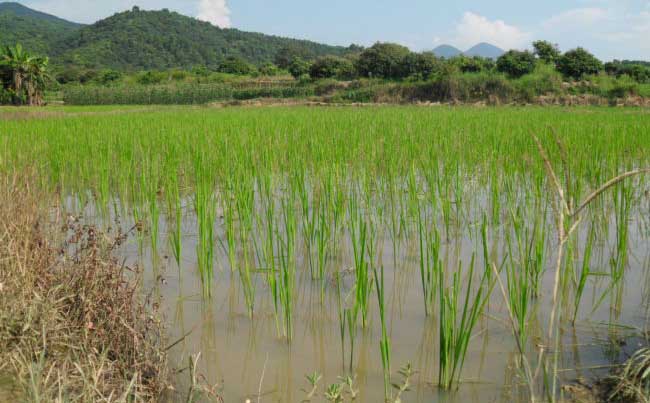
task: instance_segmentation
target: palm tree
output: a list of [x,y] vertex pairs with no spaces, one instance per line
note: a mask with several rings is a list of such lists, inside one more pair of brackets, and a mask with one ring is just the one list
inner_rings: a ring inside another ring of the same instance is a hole
[[42,105],[42,95],[49,76],[47,72],[48,58],[44,57],[33,56],[24,51],[21,45],[18,44],[14,47],[6,47],[5,52],[0,59],[0,65],[8,70],[11,82],[9,88],[18,103],[26,103],[30,105]]

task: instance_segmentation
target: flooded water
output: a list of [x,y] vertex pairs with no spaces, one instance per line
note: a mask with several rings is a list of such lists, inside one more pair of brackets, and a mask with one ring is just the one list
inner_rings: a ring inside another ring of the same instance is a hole
[[[121,251],[128,264],[137,264],[145,268],[143,289],[152,292],[164,315],[170,343],[182,340],[170,350],[173,364],[176,368],[186,367],[190,355],[200,352],[199,371],[202,382],[213,385],[225,402],[302,402],[311,388],[305,376],[316,372],[322,375],[314,401],[321,401],[327,386],[338,381],[341,376],[353,376],[358,402],[378,402],[384,399],[384,382],[380,349],[381,330],[375,293],[371,294],[368,326],[357,330],[351,367],[350,339],[341,340],[336,283],[331,273],[341,272],[344,296],[353,289],[353,249],[345,236],[328,261],[329,276],[324,288],[309,275],[306,249],[298,237],[293,337],[291,343],[279,333],[271,294],[263,270],[254,271],[255,305],[253,319],[249,317],[239,274],[231,271],[225,246],[224,219],[220,217],[215,224],[216,236],[220,243],[214,258],[215,274],[211,284],[213,297],[205,298],[196,255],[198,239],[196,217],[189,212],[183,219],[183,245],[180,268],[169,249],[166,221],[161,218],[158,253],[153,253],[148,237],[133,236]],[[495,286],[488,304],[473,333],[457,391],[449,392],[438,388],[438,313],[435,307],[430,317],[425,316],[419,265],[419,247],[417,234],[409,234],[395,249],[390,235],[383,231],[378,237],[378,263],[385,271],[387,329],[391,344],[392,381],[399,384],[403,378],[396,371],[409,362],[417,372],[410,379],[411,389],[402,396],[404,402],[476,402],[527,401],[526,388],[517,364],[519,356],[502,293]],[[562,306],[558,375],[562,383],[606,374],[637,346],[634,337],[646,322],[648,278],[650,262],[649,211],[647,200],[639,200],[629,219],[628,258],[623,280],[613,288],[608,277],[598,274],[589,278],[581,301],[575,326],[568,320],[573,314],[573,305]],[[532,358],[546,333],[554,276],[553,266],[557,245],[549,223],[546,263],[540,296],[532,301],[527,350]],[[476,253],[476,267],[483,267],[477,231],[470,225],[442,241],[441,254],[444,267],[449,271],[460,264],[466,266]],[[591,272],[608,273],[616,248],[616,225],[611,225],[597,236],[591,266]],[[496,261],[502,261],[506,248],[503,225],[489,229],[490,247]],[[579,233],[577,255],[581,254],[589,225],[585,224]],[[189,376],[186,371],[178,375],[178,383],[187,387]],[[180,388],[174,399],[184,400],[184,391]],[[125,229],[134,224],[121,217]],[[95,212],[87,208],[86,217],[92,217]]]

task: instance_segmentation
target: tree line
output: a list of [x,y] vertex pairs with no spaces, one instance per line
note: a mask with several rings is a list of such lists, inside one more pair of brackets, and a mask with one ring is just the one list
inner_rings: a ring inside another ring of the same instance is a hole
[[567,79],[579,80],[586,76],[598,74],[602,72],[618,77],[626,74],[639,83],[650,83],[650,66],[637,62],[622,62],[618,61],[603,63],[587,50],[581,47],[562,53],[557,46],[547,41],[535,41],[533,45],[533,51],[510,50],[495,60],[479,57],[460,56],[444,60],[437,57],[431,52],[415,53],[403,46],[390,43],[378,43],[356,54],[345,57],[333,56],[322,56],[311,63],[297,58],[289,64],[288,69],[294,77],[309,76],[314,79],[328,78],[345,79],[360,77],[399,80],[410,78],[418,80],[426,80],[435,75],[448,74],[455,72],[466,73],[495,72],[502,73],[511,78],[519,78],[534,71],[541,62],[552,66]]
[[[289,74],[298,79],[333,79],[345,81],[361,78],[420,81],[455,73],[500,73],[514,79],[533,73],[538,66],[543,64],[551,67],[568,79],[579,80],[587,76],[604,73],[617,78],[627,76],[639,83],[650,83],[650,63],[627,61],[602,62],[587,50],[581,47],[562,53],[557,46],[547,41],[535,41],[532,51],[510,50],[495,60],[481,57],[458,56],[449,59],[439,58],[431,52],[413,52],[401,45],[390,43],[377,43],[368,48],[352,45],[346,55],[326,55],[314,58],[304,49],[295,46],[285,47],[279,50],[273,61],[255,65],[238,56],[228,56],[211,68],[199,64],[190,70],[173,70],[174,80],[186,75],[206,76],[213,72],[247,76],[272,76]],[[80,70],[73,67],[56,74],[57,81],[61,83],[94,81],[101,84],[114,81],[122,74],[113,70]],[[165,80],[167,74],[149,71],[138,74],[137,81],[142,84],[157,84]]]

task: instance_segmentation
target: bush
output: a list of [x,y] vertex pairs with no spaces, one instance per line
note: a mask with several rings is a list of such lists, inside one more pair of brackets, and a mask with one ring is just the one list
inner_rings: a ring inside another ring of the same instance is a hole
[[5,89],[0,85],[0,105],[8,105],[13,103],[13,98],[12,93]]
[[304,76],[307,76],[309,73],[311,65],[307,62],[301,59],[295,59],[291,64],[288,69],[291,75],[296,79],[300,79]]
[[184,81],[189,75],[188,71],[182,70],[173,70],[170,74],[170,78],[175,81]]
[[122,78],[122,73],[118,71],[112,70],[103,70],[99,75],[97,79],[98,82],[104,85],[106,85],[111,84],[118,81]]
[[349,79],[354,77],[354,67],[350,61],[346,59],[334,56],[324,56],[315,60],[309,70],[309,74],[312,79],[334,78],[345,79]]
[[512,78],[518,78],[531,73],[534,71],[536,63],[536,58],[531,52],[527,51],[510,50],[500,57],[498,59],[496,65],[498,71],[507,75]]
[[427,80],[439,71],[441,70],[441,65],[443,62],[438,59],[431,53],[410,53],[403,58],[400,63],[400,70],[399,77],[410,77],[416,80]]
[[79,82],[80,80],[81,73],[79,69],[75,67],[66,67],[60,72],[55,76],[56,81],[62,84],[66,84],[75,82]]
[[167,79],[167,75],[162,72],[147,71],[138,74],[135,79],[138,84],[146,85],[150,85],[159,84]]
[[259,72],[261,75],[268,76],[275,76],[280,75],[282,71],[275,64],[271,63],[265,63],[259,68]]
[[457,56],[459,57],[452,58],[449,62],[456,66],[460,72],[465,73],[474,73],[487,72],[493,70],[495,66],[495,62],[491,59],[479,57]]
[[558,59],[557,68],[564,76],[578,80],[587,75],[594,75],[599,73],[603,68],[602,63],[594,56],[586,50],[582,48],[578,48],[567,52]]
[[403,73],[402,64],[403,59],[411,53],[409,49],[400,45],[389,43],[377,43],[362,52],[357,61],[357,71],[359,75],[364,77],[385,78],[401,78]]
[[562,92],[562,86],[563,80],[561,74],[556,71],[554,66],[549,64],[541,63],[540,62],[533,73],[526,75],[513,82],[519,97],[523,100],[530,102],[537,96],[551,94],[558,94]]
[[194,75],[200,77],[208,77],[211,73],[211,71],[205,66],[199,66],[201,65],[192,67],[191,72]]
[[338,90],[348,88],[345,84],[333,79],[324,79],[317,82],[315,86],[314,91],[315,95],[321,96],[331,94]]
[[219,64],[218,68],[219,72],[237,75],[249,75],[253,74],[257,72],[256,68],[248,63],[244,60],[237,57],[232,56],[227,58]]
[[547,41],[535,41],[533,43],[534,53],[539,59],[545,63],[550,64],[555,64],[559,58],[561,54],[558,48],[558,45],[551,43]]

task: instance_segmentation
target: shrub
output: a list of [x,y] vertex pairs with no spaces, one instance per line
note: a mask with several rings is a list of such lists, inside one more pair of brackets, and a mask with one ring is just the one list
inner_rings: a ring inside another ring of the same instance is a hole
[[349,79],[354,77],[354,67],[349,60],[335,56],[324,56],[315,60],[309,70],[309,74],[312,79],[334,78],[334,77],[342,79]]
[[438,59],[431,53],[426,52],[424,53],[411,53],[405,56],[400,63],[400,70],[399,77],[410,77],[416,80],[427,80],[439,71],[443,62]]
[[564,76],[578,80],[587,75],[594,75],[599,73],[603,68],[602,63],[594,56],[586,50],[582,48],[578,48],[567,52],[558,59],[557,68]]
[[547,41],[540,41],[542,40],[533,42],[534,53],[539,59],[545,63],[551,64],[555,64],[559,58],[561,54],[558,48],[558,44],[553,44]]
[[510,50],[500,57],[498,59],[496,65],[498,71],[507,75],[512,78],[518,78],[533,72],[535,68],[536,62],[535,56],[530,51],[524,51]]
[[535,97],[548,94],[556,94],[561,93],[563,80],[561,74],[556,71],[554,66],[540,62],[533,73],[526,75],[518,79],[513,82],[519,97],[523,100],[529,101],[533,101]]
[[256,68],[248,63],[244,60],[237,57],[232,56],[227,58],[219,64],[218,70],[223,73],[233,74],[238,75],[250,75],[256,73]]
[[282,73],[281,72],[280,68],[274,64],[269,62],[262,65],[259,69],[259,73],[265,76],[276,76]]
[[107,85],[115,82],[120,80],[122,77],[122,73],[118,71],[112,70],[103,70],[99,75],[97,79],[98,82],[104,85]]
[[288,69],[290,73],[295,79],[299,79],[309,74],[310,68],[311,67],[310,63],[305,61],[301,59],[295,59],[291,64]]
[[186,79],[189,75],[188,71],[182,70],[173,70],[170,74],[170,78],[175,81],[182,81]]
[[210,75],[211,71],[205,66],[199,66],[201,65],[192,67],[191,72],[193,74],[196,76],[201,77],[206,77]]
[[80,80],[81,73],[79,69],[75,67],[66,67],[55,76],[56,81],[57,81],[61,84],[66,84],[75,82],[79,82]]
[[137,75],[135,79],[137,83],[144,85],[150,85],[159,84],[164,81],[167,77],[166,73],[161,72],[149,71],[145,71],[147,72],[142,72]]
[[456,66],[460,72],[465,73],[475,73],[486,72],[491,70],[495,68],[495,63],[492,59],[484,58],[476,56],[477,57],[457,56],[459,57],[452,58],[449,62]]
[[321,96],[331,94],[337,90],[347,88],[344,84],[337,81],[333,79],[325,79],[319,81],[316,83],[314,91],[316,95]]
[[401,62],[411,53],[409,49],[400,45],[389,43],[377,43],[362,52],[359,56],[357,63],[357,71],[359,75],[364,77],[387,78],[400,78],[402,74]]

